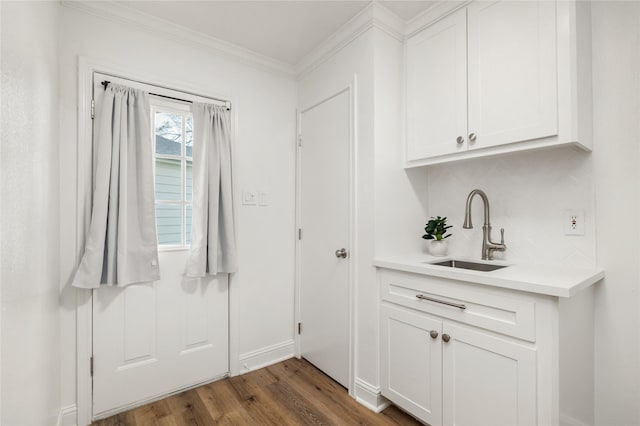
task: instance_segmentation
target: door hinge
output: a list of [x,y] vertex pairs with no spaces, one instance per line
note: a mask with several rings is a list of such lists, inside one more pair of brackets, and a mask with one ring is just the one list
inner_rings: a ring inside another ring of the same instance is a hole
[[301,147],[302,145],[302,134],[299,134],[298,137],[298,146]]
[[301,322],[299,322],[298,325],[298,333],[300,336],[301,332]]
[[93,98],[91,101],[91,119],[94,119],[95,115],[95,101]]
[[301,240],[302,238],[302,230],[300,227],[298,230],[298,240]]
[[93,355],[90,359],[90,376],[93,377],[94,373],[94,360]]

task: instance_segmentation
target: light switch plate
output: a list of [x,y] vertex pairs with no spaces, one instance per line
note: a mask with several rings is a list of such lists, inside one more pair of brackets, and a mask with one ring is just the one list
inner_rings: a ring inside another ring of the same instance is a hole
[[258,197],[258,195],[256,191],[252,190],[246,190],[244,191],[243,192],[243,205],[253,206],[257,205]]

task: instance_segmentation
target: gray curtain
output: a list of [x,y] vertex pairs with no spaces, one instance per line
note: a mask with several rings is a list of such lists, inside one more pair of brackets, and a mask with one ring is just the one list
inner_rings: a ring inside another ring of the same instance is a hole
[[202,277],[207,274],[228,273],[235,272],[237,268],[231,173],[230,113],[222,106],[209,104],[193,103],[193,212],[191,238],[191,250],[184,274],[188,277]]
[[96,106],[93,143],[94,157],[93,202],[90,226],[83,257],[73,281],[74,286],[82,288],[97,288],[101,284],[124,286],[135,283],[159,280],[158,252],[155,219],[152,148],[150,122],[150,107],[147,93],[139,90],[113,84],[109,84],[100,105]]

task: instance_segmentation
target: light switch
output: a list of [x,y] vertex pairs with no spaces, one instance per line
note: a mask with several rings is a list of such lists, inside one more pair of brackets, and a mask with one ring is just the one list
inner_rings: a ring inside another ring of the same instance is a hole
[[257,205],[258,196],[256,191],[252,190],[245,190],[243,193],[243,205],[249,205],[249,206],[253,205],[253,206]]

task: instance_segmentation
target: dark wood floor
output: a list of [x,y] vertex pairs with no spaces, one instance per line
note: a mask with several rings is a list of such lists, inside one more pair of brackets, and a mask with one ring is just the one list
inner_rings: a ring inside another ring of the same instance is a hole
[[416,420],[393,406],[378,414],[372,412],[348,396],[346,390],[306,361],[295,358],[239,376],[225,379],[184,392],[93,423],[94,426],[138,426],[159,425],[163,426],[202,425],[420,425]]

